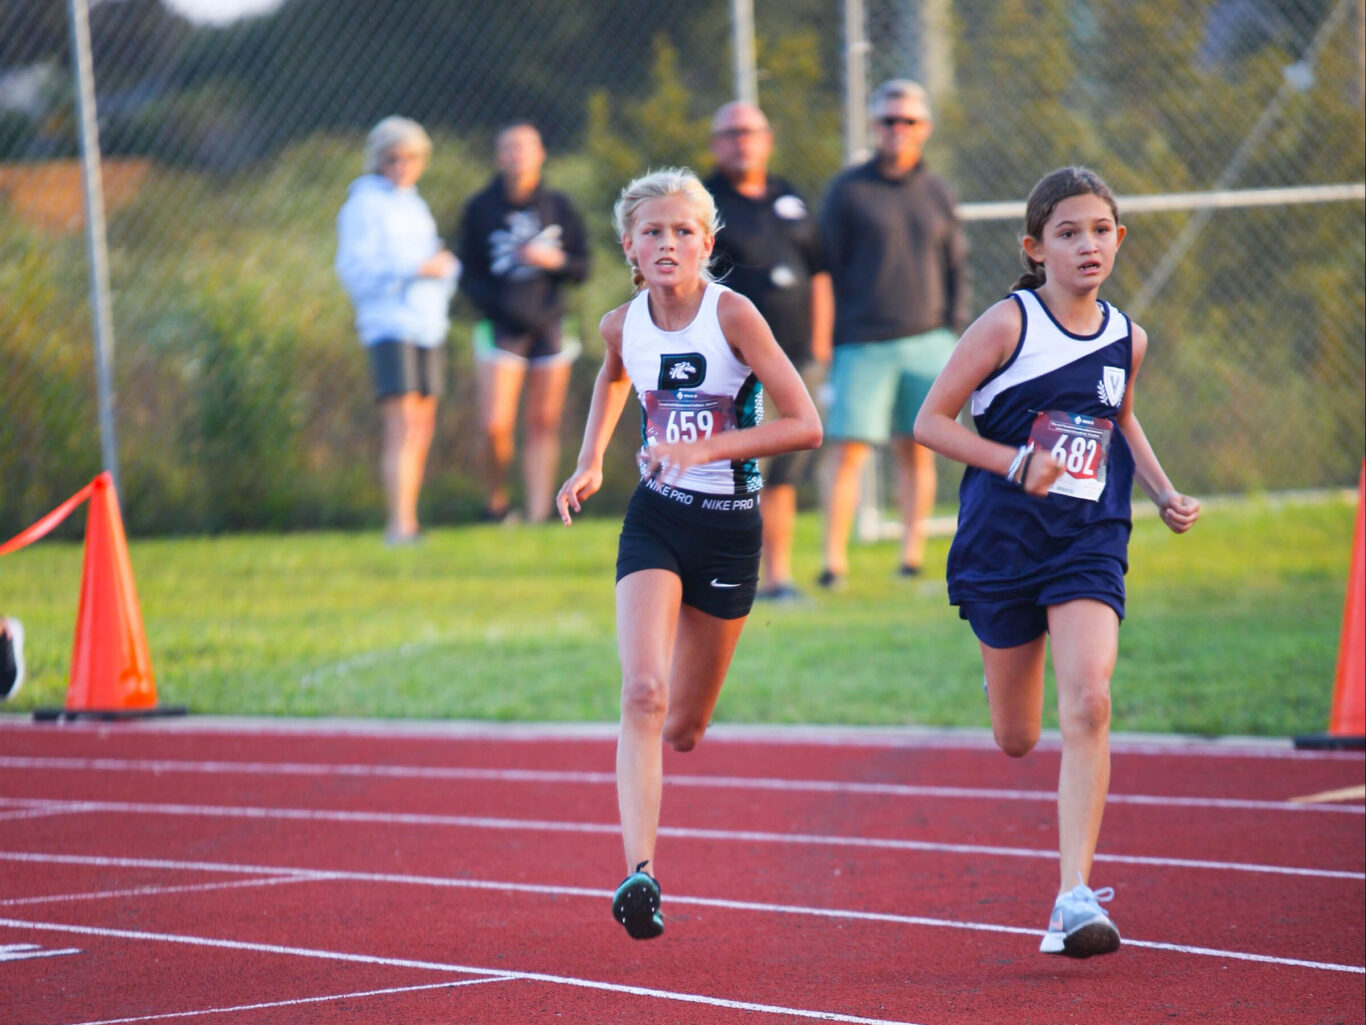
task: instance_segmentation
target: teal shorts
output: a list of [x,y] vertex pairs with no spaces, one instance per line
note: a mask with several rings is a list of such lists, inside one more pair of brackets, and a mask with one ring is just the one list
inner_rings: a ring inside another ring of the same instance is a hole
[[941,328],[918,335],[884,341],[837,345],[834,350],[830,379],[832,398],[825,427],[826,439],[883,444],[892,436],[912,436],[916,417],[932,384],[950,356],[957,338],[950,330]]

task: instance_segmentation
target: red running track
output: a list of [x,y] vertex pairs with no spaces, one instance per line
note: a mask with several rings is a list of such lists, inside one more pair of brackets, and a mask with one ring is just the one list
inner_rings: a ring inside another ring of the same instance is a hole
[[610,919],[609,895],[623,873],[615,803],[611,730],[213,722],[54,726],[0,718],[0,1021],[4,1025],[140,1022],[231,1023],[606,1023],[706,1025],[824,1021],[934,1025],[1014,1023],[1360,1023],[1366,1020],[1366,847],[1361,792],[1366,766],[1361,754],[1296,753],[1283,746],[1115,740],[1112,789],[1092,883],[1116,888],[1111,910],[1126,939],[1118,955],[1078,962],[1036,953],[1056,883],[1055,824],[1056,744],[1013,762],[975,735],[715,730],[693,754],[668,757],[659,859],[668,931],[658,941],[635,943]]

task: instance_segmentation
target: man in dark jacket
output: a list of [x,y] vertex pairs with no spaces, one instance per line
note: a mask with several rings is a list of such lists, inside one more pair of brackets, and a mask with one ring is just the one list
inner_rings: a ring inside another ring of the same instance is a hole
[[[722,282],[752,301],[768,323],[780,346],[812,387],[818,367],[829,363],[831,302],[829,275],[823,272],[816,224],[803,199],[789,182],[768,172],[774,137],[765,114],[755,105],[736,101],[723,105],[714,115],[709,147],[717,169],[705,184],[714,197],[723,222],[714,248],[714,271]],[[801,597],[793,581],[791,555],[796,513],[796,490],[807,468],[809,452],[775,456],[764,469],[763,528],[760,599],[786,601]]]
[[825,568],[820,581],[827,589],[841,585],[847,572],[847,544],[858,501],[859,478],[872,446],[891,440],[899,475],[898,494],[903,526],[900,573],[908,577],[920,573],[925,541],[924,527],[935,498],[934,454],[916,443],[912,431],[919,407],[969,319],[965,236],[955,212],[955,198],[943,180],[927,169],[920,156],[933,128],[928,96],[920,84],[894,79],[878,87],[870,105],[878,147],[871,161],[843,170],[828,187],[820,219],[825,266],[830,270],[835,298],[834,352],[826,439],[832,443],[832,471],[826,509]]
[[526,385],[525,445],[522,459],[527,520],[540,523],[551,515],[559,451],[559,427],[572,363],[579,353],[579,342],[563,337],[563,284],[584,281],[588,272],[587,242],[581,220],[564,194],[545,188],[540,177],[546,154],[537,128],[522,120],[507,125],[497,134],[496,177],[466,204],[458,252],[463,265],[462,289],[485,316],[474,332],[486,490],[485,519],[502,520],[509,514],[508,475],[514,455],[514,435],[519,398]]

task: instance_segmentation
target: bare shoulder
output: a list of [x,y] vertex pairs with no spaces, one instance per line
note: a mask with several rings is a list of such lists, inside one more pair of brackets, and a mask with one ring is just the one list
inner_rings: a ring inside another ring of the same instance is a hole
[[964,333],[959,346],[992,354],[996,365],[1003,364],[1014,351],[1024,325],[1023,315],[1019,303],[1013,298],[1007,297],[994,304],[979,316]]
[[976,323],[981,324],[986,328],[995,331],[1005,330],[1016,334],[1023,327],[1023,317],[1020,304],[1013,296],[1008,296],[992,304],[978,319]]
[[777,346],[770,327],[750,298],[728,289],[718,298],[717,317],[723,334],[730,347],[742,361],[751,364],[767,345]]
[[762,316],[749,298],[733,290],[728,289],[719,296],[717,311],[723,330],[732,324],[738,327],[753,323],[756,318],[762,320]]
[[621,342],[625,318],[630,303],[626,302],[603,315],[599,327],[601,335],[608,346],[619,351],[621,347]]
[[1148,337],[1145,329],[1131,319],[1130,323],[1133,352],[1136,358],[1141,359],[1146,352],[1148,341]]

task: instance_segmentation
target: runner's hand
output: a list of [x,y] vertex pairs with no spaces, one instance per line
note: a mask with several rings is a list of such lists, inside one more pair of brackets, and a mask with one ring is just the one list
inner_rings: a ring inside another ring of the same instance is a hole
[[1162,495],[1158,503],[1161,517],[1165,525],[1175,533],[1180,534],[1190,529],[1199,517],[1200,503],[1194,498],[1173,491]]
[[700,442],[682,442],[678,443],[660,443],[643,446],[637,453],[637,460],[642,472],[647,478],[660,480],[666,483],[676,482],[687,469],[706,461],[698,450]]
[[1064,466],[1053,459],[1047,451],[1035,449],[1027,465],[1022,486],[1025,492],[1036,497],[1043,497],[1047,495],[1051,486],[1065,471]]
[[600,469],[578,470],[561,486],[556,497],[556,507],[565,525],[571,525],[570,508],[576,513],[581,512],[581,502],[600,490],[603,480],[603,475]]

